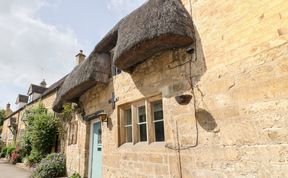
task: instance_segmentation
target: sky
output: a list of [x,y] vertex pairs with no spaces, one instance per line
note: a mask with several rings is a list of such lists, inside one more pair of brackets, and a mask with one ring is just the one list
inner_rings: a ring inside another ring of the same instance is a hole
[[18,94],[26,94],[31,83],[39,84],[44,78],[48,86],[52,84],[70,72],[75,65],[75,56],[81,48],[88,57],[92,50],[101,39],[119,20],[144,3],[147,0],[85,0],[81,1],[77,0],[0,0],[0,108],[5,108],[8,102],[12,104],[12,109],[16,109],[15,102]]

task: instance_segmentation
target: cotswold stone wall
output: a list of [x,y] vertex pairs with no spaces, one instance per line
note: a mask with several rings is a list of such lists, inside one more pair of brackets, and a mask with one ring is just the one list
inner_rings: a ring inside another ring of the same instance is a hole
[[[88,168],[88,163],[89,157],[88,153],[89,149],[89,140],[87,140],[89,137],[89,123],[84,122],[80,115],[75,115],[75,117],[72,122],[77,122],[78,126],[77,130],[77,143],[68,145],[68,139],[67,139],[65,144],[66,146],[65,150],[66,156],[66,164],[68,175],[70,176],[74,173],[79,173],[83,178],[86,174],[87,176]],[[68,129],[68,137],[70,131]]]
[[[192,15],[197,31],[196,54],[190,55],[186,53],[184,49],[168,51],[155,55],[136,67],[132,74],[123,73],[113,78],[109,84],[104,86],[96,86],[85,93],[81,98],[87,115],[103,109],[107,112],[112,121],[107,128],[106,123],[102,124],[103,153],[103,177],[206,177],[286,177],[288,169],[288,135],[287,131],[288,89],[288,2],[284,0],[271,1],[267,0],[224,1],[208,0],[199,1],[191,0],[192,10]],[[162,94],[163,103],[166,140],[164,144],[154,144],[118,145],[118,106],[127,103],[136,101],[156,94]],[[176,102],[174,97],[183,94],[194,94],[194,97],[188,105],[180,105]],[[111,105],[107,104],[113,91],[119,99],[114,110]],[[190,1],[183,0],[185,6],[190,12]],[[189,85],[189,75],[192,79],[194,84],[193,91]],[[181,147],[180,151],[168,149],[167,146],[177,149]]]

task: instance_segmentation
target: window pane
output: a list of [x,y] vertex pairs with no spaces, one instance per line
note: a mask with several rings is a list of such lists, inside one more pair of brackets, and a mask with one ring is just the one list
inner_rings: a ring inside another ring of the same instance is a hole
[[161,122],[155,122],[155,140],[158,141],[163,141],[165,140],[164,131],[164,125],[163,121],[159,121]]
[[157,102],[153,103],[154,120],[155,121],[159,120],[163,120],[163,113],[162,102],[160,101],[161,102]]
[[143,122],[147,122],[146,121],[145,106],[142,106],[138,108],[138,113],[139,123]]
[[100,129],[98,129],[98,145],[101,145],[102,143],[102,130]]
[[140,142],[147,141],[147,135],[146,128],[146,124],[141,124],[140,126],[139,124],[139,129],[140,135],[139,133],[140,137],[140,141],[142,141]]
[[132,142],[132,126],[128,126],[130,127],[126,127],[126,142]]
[[131,109],[126,110],[124,111],[125,119],[125,123],[124,121],[125,125],[131,125],[132,123],[132,119],[131,115],[132,117],[131,113]]

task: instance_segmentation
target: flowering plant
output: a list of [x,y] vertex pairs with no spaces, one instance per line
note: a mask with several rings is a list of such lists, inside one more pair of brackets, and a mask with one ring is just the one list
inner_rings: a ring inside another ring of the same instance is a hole
[[11,159],[10,157],[12,164],[16,164],[16,163],[21,161],[20,158],[20,154],[19,154],[15,151],[13,151],[11,155]]

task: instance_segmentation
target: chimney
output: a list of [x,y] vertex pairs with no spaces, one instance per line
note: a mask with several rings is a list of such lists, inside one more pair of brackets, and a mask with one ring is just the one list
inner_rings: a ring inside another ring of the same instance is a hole
[[10,105],[11,107],[10,103],[7,103],[6,107],[6,111],[10,110]]
[[10,116],[13,112],[10,107],[11,107],[10,103],[7,103],[5,113],[5,117],[6,117]]
[[47,84],[44,78],[43,80],[40,84],[41,87],[45,87],[45,89]]
[[83,54],[83,50],[80,50],[80,54],[79,52],[75,57],[76,57],[76,65],[78,65],[82,63],[85,59],[86,56]]

